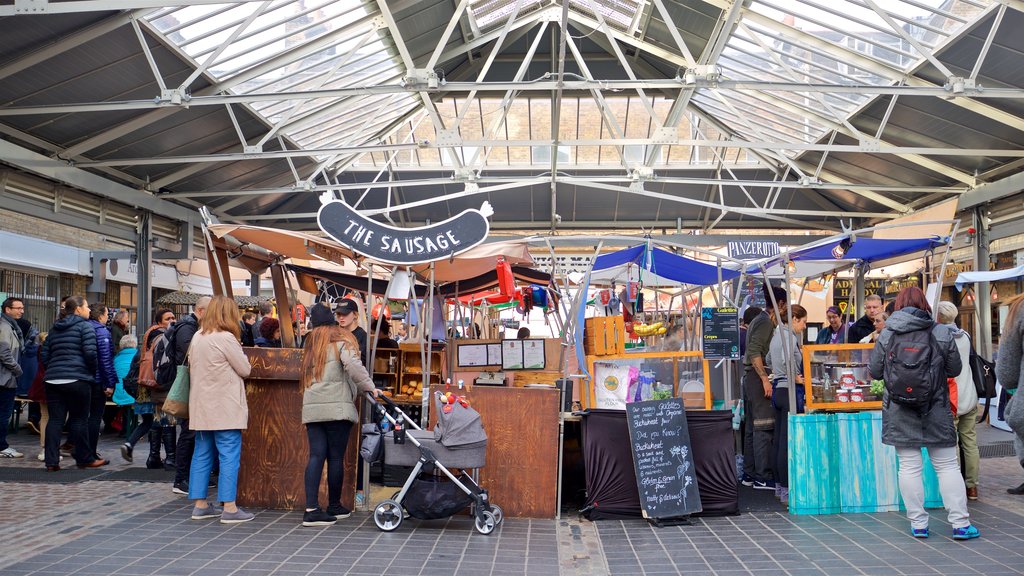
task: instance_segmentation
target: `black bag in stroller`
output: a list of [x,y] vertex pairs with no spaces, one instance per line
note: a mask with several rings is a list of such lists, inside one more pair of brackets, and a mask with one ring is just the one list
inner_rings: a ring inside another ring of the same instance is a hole
[[[402,503],[405,509],[411,517],[424,520],[446,518],[455,514],[473,504],[473,498],[444,476],[437,476],[429,474],[420,474],[412,483],[408,490]],[[467,483],[468,477],[463,472],[461,480]]]

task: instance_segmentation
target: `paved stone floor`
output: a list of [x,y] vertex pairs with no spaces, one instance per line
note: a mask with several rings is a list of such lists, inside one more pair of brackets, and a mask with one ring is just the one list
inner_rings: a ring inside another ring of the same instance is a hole
[[[692,526],[655,528],[640,520],[589,522],[571,516],[558,520],[507,519],[492,536],[478,535],[467,518],[426,522],[406,521],[395,533],[380,533],[367,513],[358,513],[330,528],[302,528],[299,513],[259,510],[253,523],[229,526],[188,519],[189,503],[170,492],[169,473],[165,482],[117,481],[101,477],[63,483],[0,482],[0,572],[3,576],[128,574],[237,576],[274,574],[523,575],[681,574],[686,575],[855,575],[980,574],[995,576],[1024,573],[1024,498],[1006,495],[1004,488],[1024,482],[1024,473],[1013,457],[982,459],[981,501],[971,503],[972,520],[982,530],[982,538],[964,543],[951,540],[943,511],[932,511],[932,538],[918,541],[907,536],[906,518],[897,513],[820,516],[791,516],[782,511],[751,512],[732,517],[696,519]],[[38,438],[23,432],[10,440],[27,458],[0,461],[0,467],[42,468],[34,458]],[[123,463],[117,453],[118,439],[105,436],[100,451],[112,457],[111,474],[143,465]],[[1009,440],[997,434],[994,441]]]

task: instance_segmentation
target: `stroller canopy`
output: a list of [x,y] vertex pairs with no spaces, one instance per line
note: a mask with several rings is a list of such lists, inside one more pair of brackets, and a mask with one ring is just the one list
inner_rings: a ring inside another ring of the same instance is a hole
[[434,431],[435,440],[444,446],[451,449],[474,447],[487,441],[487,436],[484,430],[479,413],[474,409],[456,402],[447,413],[444,409],[443,394],[437,391],[436,398],[438,421]]

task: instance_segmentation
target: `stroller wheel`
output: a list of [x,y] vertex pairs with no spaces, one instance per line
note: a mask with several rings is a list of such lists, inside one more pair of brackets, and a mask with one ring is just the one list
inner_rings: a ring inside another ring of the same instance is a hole
[[495,504],[491,504],[490,507],[495,519],[496,524],[500,525],[503,520],[503,512],[501,508]]
[[398,528],[403,519],[403,512],[400,505],[393,500],[384,500],[375,507],[373,515],[374,521],[378,528],[383,531],[392,531]]
[[478,516],[475,520],[475,529],[482,534],[487,535],[493,532],[497,526],[498,523],[493,512],[489,511],[482,511],[483,521]]

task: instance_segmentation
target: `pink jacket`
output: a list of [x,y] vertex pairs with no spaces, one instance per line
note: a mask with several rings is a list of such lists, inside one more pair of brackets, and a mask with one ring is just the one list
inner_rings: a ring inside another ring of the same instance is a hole
[[243,379],[250,374],[251,366],[240,345],[231,332],[221,332],[203,333],[199,331],[193,337],[189,353],[190,376],[189,427],[193,430],[231,430],[247,428],[248,410]]

